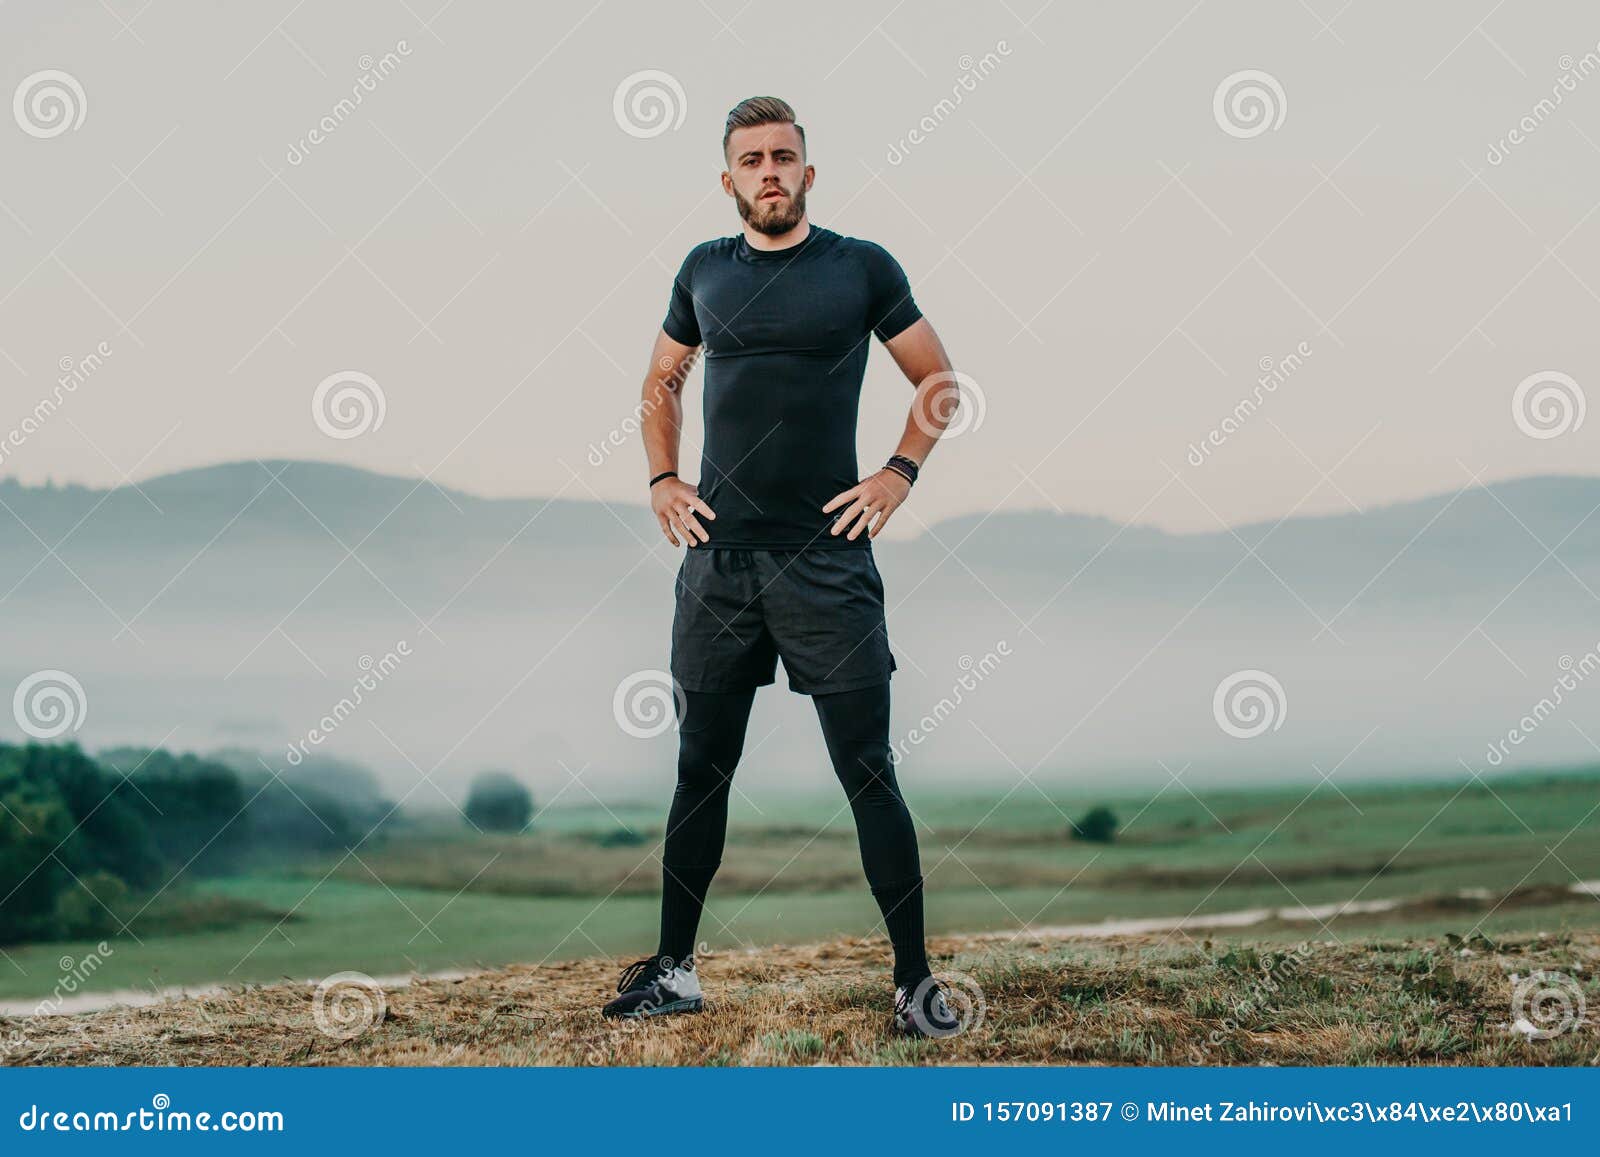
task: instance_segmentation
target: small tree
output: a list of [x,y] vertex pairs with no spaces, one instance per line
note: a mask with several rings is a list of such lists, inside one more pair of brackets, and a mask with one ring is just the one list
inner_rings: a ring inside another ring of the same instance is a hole
[[1084,817],[1072,825],[1071,838],[1088,842],[1109,843],[1114,842],[1119,826],[1119,821],[1113,812],[1105,805],[1098,805],[1090,810]]
[[528,789],[510,773],[491,771],[480,774],[472,782],[464,810],[467,818],[473,825],[485,831],[508,832],[520,832],[528,825],[534,810],[534,801]]

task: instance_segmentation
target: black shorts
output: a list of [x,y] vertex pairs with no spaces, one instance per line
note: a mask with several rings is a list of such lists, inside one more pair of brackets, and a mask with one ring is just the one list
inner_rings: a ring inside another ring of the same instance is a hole
[[777,659],[781,657],[793,692],[810,695],[856,690],[888,681],[896,665],[887,640],[883,585],[870,548],[775,551],[701,547],[687,549],[675,584],[676,606],[672,636],[671,675],[686,690],[708,692],[735,691],[774,683]]

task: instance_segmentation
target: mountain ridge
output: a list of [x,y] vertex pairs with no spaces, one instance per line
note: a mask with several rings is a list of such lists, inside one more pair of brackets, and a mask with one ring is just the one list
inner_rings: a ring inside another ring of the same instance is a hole
[[[326,460],[274,458],[226,461],[154,475],[140,482],[101,488],[77,483],[28,485],[13,478],[0,478],[0,494],[7,502],[70,507],[85,513],[99,505],[130,500],[148,508],[164,496],[176,500],[203,500],[206,505],[257,503],[277,490],[276,475],[289,493],[278,492],[282,501],[294,507],[296,498],[316,509],[306,492],[318,497],[331,488],[340,489],[341,505],[386,506],[385,515],[421,494],[428,501],[480,512],[536,511],[591,512],[596,508],[640,513],[642,526],[651,529],[646,503],[536,495],[485,496],[429,480]],[[1416,515],[1424,522],[1463,502],[1493,510],[1508,508],[1520,516],[1521,508],[1581,517],[1600,509],[1600,476],[1540,473],[1375,505],[1366,509],[1289,515],[1278,519],[1258,519],[1215,529],[1180,531],[1083,512],[1033,508],[969,513],[941,518],[908,541],[960,542],[974,532],[1013,534],[1016,527],[1120,536],[1128,545],[1196,542],[1236,536],[1252,543],[1287,529],[1335,528],[1390,523],[1412,524]]]

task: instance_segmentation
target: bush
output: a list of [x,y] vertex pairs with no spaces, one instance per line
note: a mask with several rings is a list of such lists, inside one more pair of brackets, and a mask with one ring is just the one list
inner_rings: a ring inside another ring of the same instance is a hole
[[55,936],[69,938],[88,938],[114,935],[120,931],[121,918],[115,914],[125,906],[129,890],[121,879],[105,871],[97,870],[87,874],[57,895],[50,932]]
[[605,848],[638,846],[647,842],[647,838],[642,834],[630,828],[621,827],[616,829],[599,834],[594,837],[594,842],[599,846]]
[[464,810],[467,820],[479,829],[496,832],[520,832],[529,824],[534,808],[533,799],[528,789],[512,775],[504,772],[486,772],[479,775],[471,785]]
[[1120,825],[1117,817],[1107,806],[1100,805],[1093,808],[1081,819],[1073,824],[1070,835],[1074,839],[1090,842],[1113,843]]
[[122,780],[109,774],[74,745],[0,745],[0,898],[0,944],[102,932],[108,917],[102,905],[115,905],[132,887],[149,888],[165,881],[170,872],[140,814],[128,804]]

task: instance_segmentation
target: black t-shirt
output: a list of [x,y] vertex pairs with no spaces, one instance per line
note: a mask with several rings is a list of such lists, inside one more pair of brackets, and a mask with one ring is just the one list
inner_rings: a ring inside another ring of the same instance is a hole
[[884,248],[813,225],[803,242],[777,251],[752,250],[742,234],[703,243],[690,251],[677,276],[663,330],[682,345],[704,345],[705,442],[697,491],[718,517],[701,521],[714,548],[776,549],[868,547],[866,533],[853,541],[827,533],[841,511],[824,514],[821,507],[837,494],[857,484],[856,432],[859,397],[872,334],[887,342],[921,317],[902,268]]

